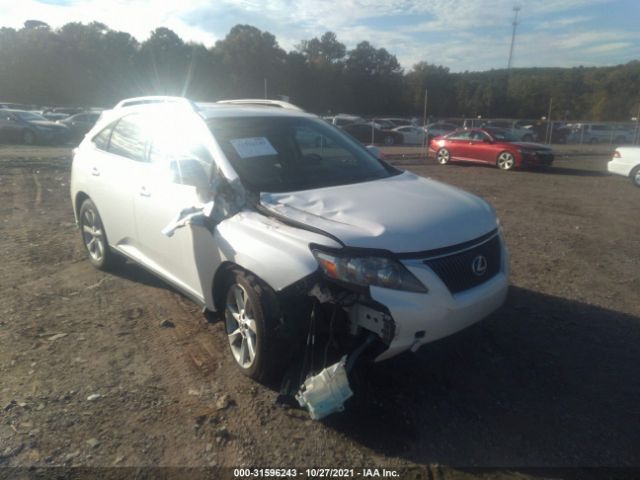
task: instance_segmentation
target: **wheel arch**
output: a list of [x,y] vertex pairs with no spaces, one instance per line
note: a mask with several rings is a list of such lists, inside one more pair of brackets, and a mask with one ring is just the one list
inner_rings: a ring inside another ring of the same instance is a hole
[[239,269],[253,274],[236,263],[229,261],[225,261],[219,266],[214,275],[212,283],[212,293],[213,305],[216,311],[221,312],[224,308],[224,293],[223,288],[228,277],[234,270]]
[[90,199],[89,195],[82,191],[78,191],[75,196],[73,206],[74,204],[74,214],[76,222],[78,222],[79,218],[80,209],[85,200]]

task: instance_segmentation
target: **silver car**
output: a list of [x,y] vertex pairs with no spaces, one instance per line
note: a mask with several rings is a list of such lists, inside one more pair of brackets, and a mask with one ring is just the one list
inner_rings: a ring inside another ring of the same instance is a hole
[[110,269],[124,256],[153,272],[205,308],[223,314],[232,356],[243,373],[259,381],[281,375],[288,364],[303,350],[310,333],[325,332],[349,359],[366,349],[378,361],[455,333],[489,315],[504,302],[508,283],[508,256],[495,210],[482,199],[458,189],[395,168],[376,157],[349,136],[316,117],[298,110],[233,104],[198,106],[184,100],[122,107],[105,112],[74,153],[70,196],[90,263],[101,269]]

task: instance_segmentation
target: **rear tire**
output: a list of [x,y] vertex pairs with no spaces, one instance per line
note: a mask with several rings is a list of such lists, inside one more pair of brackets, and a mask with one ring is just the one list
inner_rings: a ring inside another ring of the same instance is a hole
[[396,143],[394,137],[389,135],[390,136],[385,136],[383,140],[384,145],[389,146],[391,146],[395,144]]
[[106,233],[96,206],[90,199],[86,199],[81,206],[79,214],[79,223],[82,241],[88,255],[88,259],[95,268],[102,270],[111,270],[117,265],[117,258],[111,251],[108,242]]
[[450,162],[451,158],[450,152],[445,148],[441,148],[437,151],[436,156],[436,160],[439,164],[444,165],[448,164]]

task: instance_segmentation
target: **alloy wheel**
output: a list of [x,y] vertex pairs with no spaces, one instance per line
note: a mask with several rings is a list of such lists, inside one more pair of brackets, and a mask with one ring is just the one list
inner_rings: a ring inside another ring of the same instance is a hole
[[229,288],[226,301],[225,314],[226,329],[232,353],[236,361],[242,368],[247,369],[251,367],[255,360],[257,348],[257,338],[256,321],[254,317],[254,313],[253,302],[242,285],[236,283]]
[[449,151],[443,148],[443,149],[438,150],[437,155],[437,159],[438,163],[443,165],[449,162],[450,158],[450,154]]
[[86,209],[81,220],[82,233],[84,244],[91,257],[97,262],[101,262],[105,253],[105,244],[103,231],[98,217],[96,213],[93,209]]
[[508,152],[502,152],[498,157],[497,163],[499,168],[504,170],[508,170],[512,169],[515,164],[515,160],[512,154]]

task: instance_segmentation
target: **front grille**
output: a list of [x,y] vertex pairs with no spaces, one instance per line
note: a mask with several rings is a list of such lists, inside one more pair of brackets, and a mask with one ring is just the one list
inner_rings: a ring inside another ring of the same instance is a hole
[[[442,257],[423,261],[424,263],[434,271],[453,294],[478,286],[493,277],[500,271],[501,257],[500,237],[497,235],[489,241],[465,251]],[[477,268],[474,274],[474,260],[477,267],[482,267],[482,256],[486,262],[486,269],[481,273],[482,268]]]

